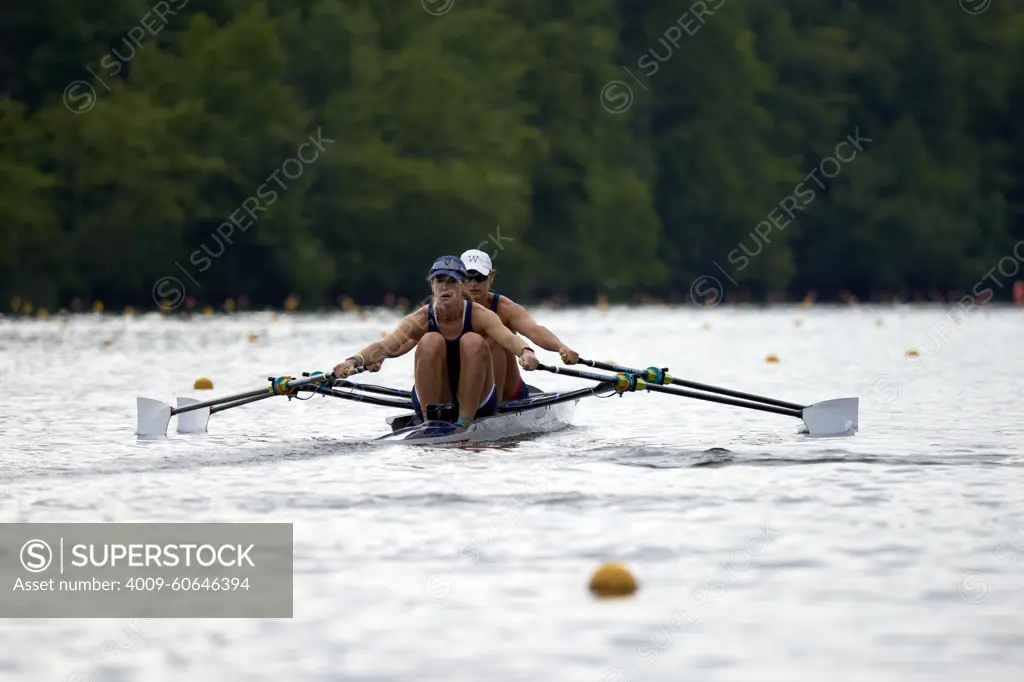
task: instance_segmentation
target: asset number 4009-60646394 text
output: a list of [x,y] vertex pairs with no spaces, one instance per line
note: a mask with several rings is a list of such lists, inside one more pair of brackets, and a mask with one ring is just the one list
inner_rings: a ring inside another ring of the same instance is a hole
[[200,578],[179,577],[172,580],[167,580],[163,578],[149,578],[137,577],[125,581],[125,588],[134,591],[161,591],[165,589],[172,591],[235,591],[240,589],[248,591],[249,587],[249,578],[229,578],[225,577],[215,578],[206,577]]

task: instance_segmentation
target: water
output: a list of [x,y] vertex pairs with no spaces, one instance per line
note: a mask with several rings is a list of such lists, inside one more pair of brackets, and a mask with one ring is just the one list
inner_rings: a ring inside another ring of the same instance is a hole
[[[269,312],[192,320],[82,316],[26,322],[1,321],[0,521],[278,521],[295,523],[294,619],[273,620],[0,620],[0,679],[63,682],[207,680],[548,680],[602,682],[653,680],[1017,680],[1024,660],[1024,507],[1022,310],[989,308],[952,318],[942,307],[893,308],[637,309],[537,311],[536,316],[587,357],[637,366],[668,365],[677,376],[799,402],[859,395],[861,433],[854,438],[810,440],[797,435],[795,419],[654,393],[582,401],[573,428],[510,446],[451,451],[368,446],[394,410],[322,398],[299,402],[276,398],[214,415],[206,436],[171,436],[166,442],[138,443],[133,434],[137,394],[172,402],[176,395],[212,396],[190,390],[196,377],[210,377],[217,396],[264,386],[267,376],[329,368],[396,323],[390,312],[274,317]],[[624,561],[641,585],[632,599],[595,601],[586,588],[591,572],[604,561]],[[412,355],[387,363],[371,380],[405,389],[412,381]],[[545,389],[578,386],[579,380],[539,373],[528,378]]]

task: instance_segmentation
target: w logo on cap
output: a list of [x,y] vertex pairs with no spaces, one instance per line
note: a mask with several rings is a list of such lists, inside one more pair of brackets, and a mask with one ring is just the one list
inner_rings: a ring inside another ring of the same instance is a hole
[[490,256],[486,253],[477,249],[471,249],[462,254],[461,259],[466,265],[467,269],[471,269],[485,275],[489,274],[492,268]]

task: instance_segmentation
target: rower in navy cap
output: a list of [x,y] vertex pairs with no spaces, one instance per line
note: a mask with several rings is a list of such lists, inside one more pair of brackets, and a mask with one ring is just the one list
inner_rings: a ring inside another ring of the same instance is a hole
[[492,339],[503,348],[519,358],[522,368],[532,372],[540,364],[532,348],[505,326],[494,312],[472,301],[465,289],[466,269],[461,259],[455,256],[442,256],[433,263],[428,275],[432,293],[431,301],[403,319],[397,329],[378,342],[372,343],[334,368],[335,376],[342,377],[359,365],[371,366],[388,358],[400,357],[415,347],[415,383],[412,393],[413,407],[423,418],[423,405],[454,402],[458,417],[456,426],[464,430],[474,419],[495,414],[499,400],[488,341]]

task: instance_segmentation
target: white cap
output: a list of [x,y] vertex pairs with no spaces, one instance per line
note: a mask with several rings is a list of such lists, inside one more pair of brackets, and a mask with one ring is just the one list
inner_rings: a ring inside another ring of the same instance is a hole
[[472,270],[476,271],[484,275],[489,275],[492,268],[491,258],[483,251],[473,249],[467,251],[462,254],[461,259],[467,271]]

